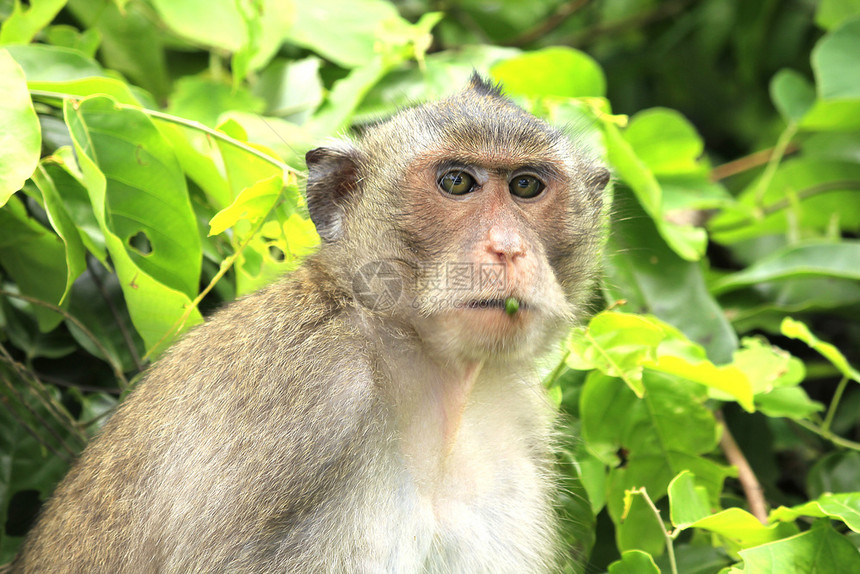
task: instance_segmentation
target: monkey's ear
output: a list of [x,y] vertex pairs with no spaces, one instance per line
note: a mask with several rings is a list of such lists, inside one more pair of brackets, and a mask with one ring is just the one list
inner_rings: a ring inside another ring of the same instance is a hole
[[594,169],[588,178],[588,182],[594,191],[602,191],[608,183],[611,177],[610,171],[605,168],[602,167]]
[[308,168],[307,197],[309,214],[322,240],[326,242],[334,242],[343,235],[343,226],[346,207],[359,189],[358,178],[357,151],[346,143],[339,147],[320,147],[306,153],[306,163]]

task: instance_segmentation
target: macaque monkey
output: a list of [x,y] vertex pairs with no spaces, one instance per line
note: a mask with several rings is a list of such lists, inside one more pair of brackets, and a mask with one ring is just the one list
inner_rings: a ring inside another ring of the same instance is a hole
[[603,232],[602,194],[610,175],[557,130],[521,109],[476,75],[465,90],[445,100],[405,110],[351,142],[346,140],[308,152],[307,206],[324,245],[287,278],[225,307],[167,352],[104,426],[48,502],[12,567],[16,573],[350,573],[529,574],[555,571],[559,554],[552,447],[553,409],[546,399],[533,364],[581,314],[591,290]]

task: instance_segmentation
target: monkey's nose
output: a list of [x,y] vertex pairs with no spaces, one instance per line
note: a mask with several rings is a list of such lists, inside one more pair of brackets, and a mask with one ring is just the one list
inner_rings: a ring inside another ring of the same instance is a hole
[[490,229],[488,236],[487,250],[497,258],[500,262],[513,261],[525,254],[525,242],[522,236],[517,231],[495,227]]

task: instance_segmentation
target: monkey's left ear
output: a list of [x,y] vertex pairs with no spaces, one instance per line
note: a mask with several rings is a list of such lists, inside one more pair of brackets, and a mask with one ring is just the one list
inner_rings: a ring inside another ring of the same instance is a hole
[[344,218],[347,205],[359,191],[359,181],[357,160],[359,151],[345,143],[340,147],[320,147],[306,153],[306,163],[308,168],[307,197],[309,214],[322,240],[326,242],[337,241],[344,233]]
[[611,177],[610,171],[601,167],[592,171],[588,178],[588,185],[596,192],[601,192],[607,185]]

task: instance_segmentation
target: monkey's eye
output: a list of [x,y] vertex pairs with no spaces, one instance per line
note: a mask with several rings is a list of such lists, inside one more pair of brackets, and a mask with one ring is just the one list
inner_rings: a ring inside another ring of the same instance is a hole
[[530,175],[520,175],[513,178],[509,184],[509,191],[515,196],[526,199],[535,197],[541,193],[545,187],[541,181],[535,177]]
[[457,170],[453,170],[444,174],[439,181],[439,185],[443,191],[452,195],[463,195],[475,190],[475,181],[473,177],[466,172]]

